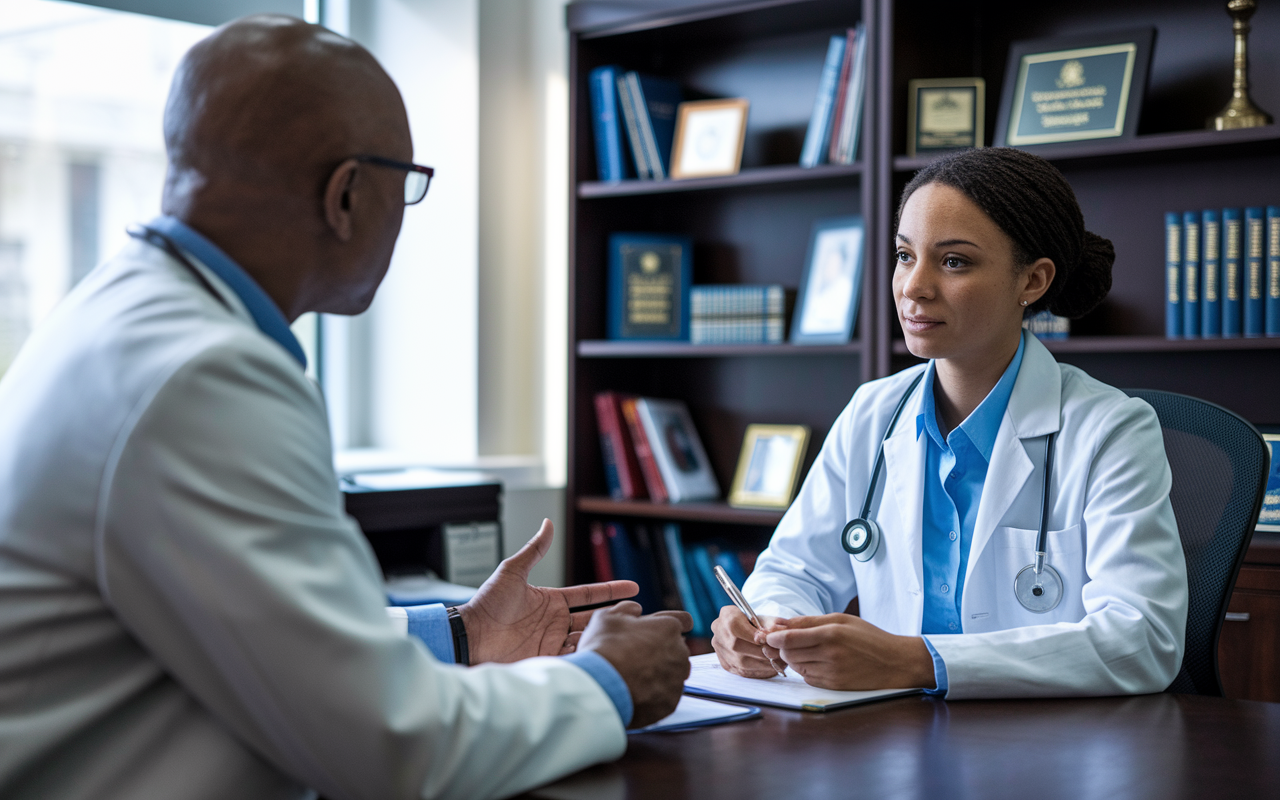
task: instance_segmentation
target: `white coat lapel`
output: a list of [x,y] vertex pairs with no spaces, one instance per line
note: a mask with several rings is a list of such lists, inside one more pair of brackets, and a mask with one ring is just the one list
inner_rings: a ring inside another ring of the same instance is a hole
[[[894,433],[884,444],[886,491],[881,500],[897,503],[897,516],[903,526],[901,530],[886,530],[882,524],[882,534],[896,546],[902,547],[912,567],[916,602],[923,608],[923,599],[920,593],[923,582],[922,543],[923,481],[926,465],[924,436],[916,436],[916,422],[920,401],[916,399],[905,408]],[[915,394],[923,395],[918,387]]]

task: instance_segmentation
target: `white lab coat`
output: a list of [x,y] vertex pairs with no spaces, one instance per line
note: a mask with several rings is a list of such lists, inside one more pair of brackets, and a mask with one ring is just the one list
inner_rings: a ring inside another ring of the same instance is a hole
[[[1158,420],[1151,406],[1093,379],[1077,368],[1058,364],[1043,345],[1028,335],[1023,362],[997,435],[975,523],[962,597],[962,634],[927,636],[945,663],[951,698],[1107,695],[1163,691],[1176,675],[1183,653],[1188,594],[1184,556],[1168,495],[1172,480]],[[743,591],[759,613],[789,617],[839,612],[857,595],[863,619],[897,635],[920,635],[923,615],[922,515],[926,436],[915,433],[922,392],[918,387],[885,446],[885,467],[871,512],[883,531],[883,542],[870,562],[857,562],[841,548],[840,535],[845,524],[859,514],[878,448],[896,404],[923,365],[861,386],[833,426],[797,498],[784,517]],[[1054,610],[1040,615],[1024,610],[1012,592],[1016,573],[1031,562],[1039,524],[1044,435],[1057,430],[1051,481],[1047,560],[1064,578],[1064,598]]]
[[136,242],[85,279],[33,336],[0,385],[0,797],[71,800],[218,798],[261,800],[312,796],[312,788],[332,799],[507,796],[624,752],[626,735],[610,698],[585,671],[557,657],[470,669],[437,663],[421,643],[399,634],[385,611],[376,559],[354,523],[342,511],[322,398],[286,350],[259,332],[237,297],[212,272],[205,275],[235,310],[224,309],[181,265],[154,247]]

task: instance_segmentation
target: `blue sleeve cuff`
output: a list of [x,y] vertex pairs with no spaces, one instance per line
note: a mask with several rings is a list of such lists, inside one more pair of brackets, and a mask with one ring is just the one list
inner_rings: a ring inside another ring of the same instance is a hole
[[932,644],[927,637],[922,637],[930,653],[933,660],[935,675],[936,689],[926,689],[925,693],[930,695],[943,696],[947,693],[949,685],[945,663]]
[[452,664],[456,663],[452,633],[446,608],[443,604],[426,605],[405,607],[408,619],[408,633],[422,641],[437,659],[443,663]]
[[625,728],[630,725],[633,714],[633,702],[628,688],[619,673],[608,660],[596,653],[588,652],[576,652],[563,657],[566,660],[585,670],[604,690],[615,706]]

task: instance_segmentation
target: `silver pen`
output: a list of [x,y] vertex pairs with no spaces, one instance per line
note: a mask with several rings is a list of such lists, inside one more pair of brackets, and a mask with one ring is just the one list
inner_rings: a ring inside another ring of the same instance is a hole
[[[716,565],[713,569],[713,573],[722,587],[735,605],[747,618],[750,623],[758,630],[764,631],[764,627],[757,615],[723,567]],[[785,667],[781,667],[774,661],[770,659],[771,666],[781,675],[785,674]]]

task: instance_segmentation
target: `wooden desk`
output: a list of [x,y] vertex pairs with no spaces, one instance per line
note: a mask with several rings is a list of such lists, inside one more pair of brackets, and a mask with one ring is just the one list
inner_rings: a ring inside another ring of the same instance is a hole
[[766,709],[762,719],[687,732],[631,736],[629,750],[619,762],[591,768],[527,796],[560,799],[722,798],[726,800],[814,798],[1018,798],[1022,800],[1073,798],[1275,797],[1280,791],[1280,704],[1162,694],[1124,698],[1022,701],[944,701],[916,696],[821,714]]

